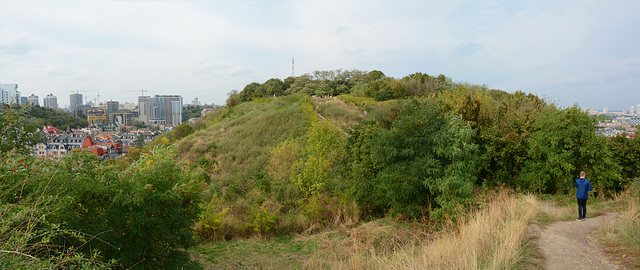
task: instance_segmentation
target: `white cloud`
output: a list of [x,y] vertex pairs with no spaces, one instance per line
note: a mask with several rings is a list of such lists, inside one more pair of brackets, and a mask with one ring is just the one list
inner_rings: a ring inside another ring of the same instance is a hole
[[[620,90],[639,84],[640,40],[634,28],[640,21],[636,15],[640,4],[625,1],[612,3],[589,1],[405,1],[244,1],[97,1],[15,1],[3,7],[0,46],[0,73],[3,81],[19,83],[27,91],[59,91],[58,96],[68,95],[68,89],[96,89],[98,84],[113,99],[132,99],[124,89],[146,89],[159,92],[180,92],[188,101],[197,95],[203,102],[223,104],[228,90],[241,88],[253,81],[262,82],[272,77],[284,78],[291,73],[291,55],[295,54],[297,75],[318,70],[342,68],[368,70],[377,69],[393,76],[403,76],[414,72],[443,73],[457,81],[503,86],[506,91],[520,89],[559,98],[571,105],[579,98],[582,104],[599,104],[601,99],[586,101],[591,95],[576,93],[602,93],[606,80],[615,81]],[[626,99],[640,99],[639,93]]]

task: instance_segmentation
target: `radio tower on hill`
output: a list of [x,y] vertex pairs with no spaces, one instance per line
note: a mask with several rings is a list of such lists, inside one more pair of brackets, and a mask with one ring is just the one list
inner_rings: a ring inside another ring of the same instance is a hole
[[292,73],[291,77],[295,77],[294,64],[294,56],[292,53]]

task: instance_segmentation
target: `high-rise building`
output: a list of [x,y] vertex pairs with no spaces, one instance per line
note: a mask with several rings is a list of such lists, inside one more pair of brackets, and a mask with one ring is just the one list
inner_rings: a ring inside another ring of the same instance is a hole
[[43,100],[43,106],[47,108],[58,109],[57,97],[52,94],[48,94]]
[[630,110],[629,113],[630,115],[634,115],[635,114],[634,110],[634,106],[630,106]]
[[609,108],[608,107],[604,107],[603,109],[603,113],[607,114],[608,112],[609,114]]
[[182,115],[183,101],[181,96],[177,95],[155,95],[154,97],[149,99],[149,120],[148,124],[155,125],[177,126],[182,123]]
[[72,113],[74,114],[78,113],[78,110],[82,107],[83,103],[83,95],[79,93],[72,93],[74,94],[70,94],[70,104],[69,108]]
[[143,122],[148,125],[149,123],[149,119],[150,111],[149,106],[150,96],[139,96],[138,103],[138,117],[139,121]]
[[119,110],[119,102],[117,101],[107,101],[106,104],[106,113],[109,114],[113,113]]
[[16,89],[18,89],[18,85],[16,84],[1,84],[0,82],[0,103],[4,103],[8,104],[13,103],[20,103],[21,102],[20,97],[20,92]]
[[28,98],[27,100],[33,105],[38,105],[39,107],[39,97],[36,95],[35,95],[32,93]]
[[637,104],[636,109],[636,115],[639,116],[640,116],[640,104]]

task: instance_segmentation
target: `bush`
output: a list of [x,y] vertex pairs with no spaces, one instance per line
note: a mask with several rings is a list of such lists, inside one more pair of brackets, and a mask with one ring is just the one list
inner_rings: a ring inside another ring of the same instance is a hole
[[378,128],[377,122],[367,122],[366,127],[356,127],[351,133],[347,147],[347,155],[345,159],[346,176],[350,181],[354,195],[367,212],[381,213],[390,208],[394,212],[405,216],[414,217],[427,213],[436,218],[446,218],[455,213],[457,208],[467,200],[472,190],[476,170],[477,146],[471,142],[473,130],[462,122],[459,116],[443,113],[438,103],[421,104],[414,101],[403,106],[391,129]]
[[[5,194],[17,196],[18,200],[12,203],[17,206],[30,202],[39,209],[54,209],[47,212],[46,221],[51,227],[58,226],[61,231],[82,232],[76,235],[56,234],[47,237],[53,247],[69,247],[90,259],[97,250],[105,260],[117,259],[117,268],[175,268],[181,266],[193,266],[183,250],[195,245],[194,221],[199,212],[201,182],[193,180],[182,172],[174,162],[175,153],[170,147],[158,146],[149,153],[145,153],[125,171],[119,171],[116,167],[100,163],[95,155],[84,151],[73,152],[56,161],[35,159],[27,157],[16,157],[14,162],[2,162],[0,166],[11,169],[3,171],[1,184],[10,192],[2,194],[2,202],[9,202]],[[57,193],[48,193],[47,201],[36,196],[46,190],[51,190]],[[59,249],[52,254],[64,254],[65,249]]]
[[51,221],[52,217],[65,210],[61,204],[61,197],[54,170],[50,170],[58,163],[13,153],[0,154],[0,219],[0,269],[110,269],[116,263],[112,260],[108,261],[101,259],[99,250],[84,254],[80,251],[79,246],[66,247],[57,245],[54,239],[64,238],[72,239],[81,245],[86,245],[94,236],[83,231],[65,228],[63,223]]

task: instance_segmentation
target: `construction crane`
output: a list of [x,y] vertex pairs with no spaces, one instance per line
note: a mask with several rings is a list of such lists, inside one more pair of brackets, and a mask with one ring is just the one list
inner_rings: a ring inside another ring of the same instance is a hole
[[90,91],[76,90],[69,90],[72,92],[76,92],[74,93],[79,94],[81,92],[88,92]]
[[123,90],[126,91],[140,91],[141,92],[141,96],[144,96],[144,93],[149,91],[147,90],[143,90],[145,89],[141,90]]

